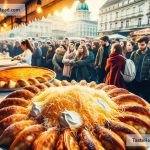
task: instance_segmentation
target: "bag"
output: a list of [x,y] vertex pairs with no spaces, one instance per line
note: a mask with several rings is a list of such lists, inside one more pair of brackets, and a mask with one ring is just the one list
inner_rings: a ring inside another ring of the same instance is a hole
[[125,68],[124,73],[120,72],[123,77],[124,81],[127,82],[131,82],[135,79],[136,73],[136,68],[134,62],[130,59],[126,59]]

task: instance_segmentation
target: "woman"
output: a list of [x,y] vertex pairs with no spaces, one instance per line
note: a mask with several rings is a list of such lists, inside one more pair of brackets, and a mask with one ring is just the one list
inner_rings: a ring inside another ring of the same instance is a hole
[[92,47],[94,55],[94,59],[95,59],[98,51],[100,47],[99,42],[96,42],[96,41],[92,43]]
[[127,41],[121,41],[120,43],[122,50],[122,55],[125,56],[127,51],[127,48],[126,50],[127,47],[126,48],[127,45]]
[[64,65],[63,71],[63,75],[64,79],[68,80],[69,81],[70,81],[71,73],[72,66],[74,62],[76,54],[76,51],[73,43],[70,43],[68,49],[63,58],[63,61],[62,61]]
[[135,43],[131,41],[128,41],[127,44],[127,49],[126,58],[129,59],[130,59],[130,57],[133,51],[134,51],[134,47]]
[[54,66],[54,71],[55,71],[57,75],[57,79],[62,80],[62,73],[64,65],[62,62],[64,55],[66,51],[65,52],[64,48],[60,47],[58,48],[57,48],[52,60],[52,62]]
[[31,65],[32,60],[32,56],[34,52],[34,50],[31,44],[28,40],[25,40],[21,42],[21,48],[24,52],[23,53],[19,55],[14,57],[14,59],[16,59],[21,60],[21,61],[26,63],[30,65]]
[[107,75],[105,83],[109,85],[111,85],[109,84],[115,85],[120,88],[125,88],[125,82],[121,74],[120,73],[121,71],[124,72],[125,64],[125,59],[122,55],[122,49],[120,45],[118,44],[114,44],[112,47],[110,56],[109,57],[107,60],[107,64],[106,65],[105,70],[107,73]]
[[82,80],[86,80],[88,82],[90,81],[91,75],[89,70],[90,62],[89,52],[87,48],[85,47],[87,46],[81,45],[80,45],[77,51],[75,59],[75,62],[73,66],[72,74],[72,78],[78,81],[78,82]]
[[48,49],[46,57],[46,64],[47,68],[49,68],[53,70],[54,69],[53,66],[54,68],[52,61],[53,57],[55,53],[55,49],[54,45],[50,44],[48,45]]

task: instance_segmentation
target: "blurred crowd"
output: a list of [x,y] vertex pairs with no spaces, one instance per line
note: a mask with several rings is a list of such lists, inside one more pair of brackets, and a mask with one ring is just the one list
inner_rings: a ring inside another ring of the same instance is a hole
[[[150,54],[150,41],[148,37],[142,37],[137,40],[135,38],[126,40],[122,40],[116,39],[111,41],[108,36],[102,36],[99,41],[89,40],[87,41],[83,39],[77,42],[71,41],[67,38],[61,41],[60,40],[47,42],[25,40],[20,42],[18,41],[13,42],[5,41],[0,42],[0,53],[6,53],[15,59],[21,59],[25,62],[33,66],[45,67],[55,71],[57,75],[57,79],[62,80],[66,80],[70,81],[73,79],[77,81],[84,80],[88,82],[94,81],[97,83],[104,83],[111,84],[115,85],[120,88],[126,88],[132,92],[144,98],[148,101],[150,101]],[[130,59],[134,62],[136,69],[136,76],[134,80],[129,83],[125,82],[120,72],[124,72],[125,67],[126,59]]]

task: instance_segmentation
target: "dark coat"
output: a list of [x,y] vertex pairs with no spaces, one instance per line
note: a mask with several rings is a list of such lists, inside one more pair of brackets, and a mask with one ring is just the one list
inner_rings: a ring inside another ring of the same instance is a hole
[[18,47],[14,46],[12,53],[12,57],[19,55],[23,53],[23,49],[22,51],[21,46]]
[[[148,81],[146,80],[150,81],[150,49],[149,47],[143,59],[141,69],[140,76],[142,81],[146,81],[144,80]],[[141,56],[142,54],[140,50],[136,50],[138,51],[135,51],[132,53],[130,58],[132,59],[135,64],[136,68],[137,71],[139,66]]]
[[124,72],[125,64],[125,59],[119,54],[115,52],[111,53],[109,58],[107,59],[107,63],[105,69],[106,72],[108,73],[106,79],[106,84],[107,84],[110,85],[108,84],[116,85],[116,86],[121,88],[125,88],[125,82],[121,74],[120,73],[121,71]]
[[72,74],[72,78],[76,80],[77,81],[86,80],[88,82],[90,81],[91,75],[89,67],[90,67],[90,61],[91,61],[89,56],[86,57],[81,60],[80,61],[77,57],[75,60],[75,64],[73,65]]

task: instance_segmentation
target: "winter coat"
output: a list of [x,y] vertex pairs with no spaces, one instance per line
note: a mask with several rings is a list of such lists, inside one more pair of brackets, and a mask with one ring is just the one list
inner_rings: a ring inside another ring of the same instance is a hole
[[48,50],[46,57],[46,63],[47,67],[53,70],[53,65],[52,60],[55,53],[54,51],[49,52]]
[[73,64],[75,59],[76,53],[75,49],[73,52],[69,53],[69,51],[66,52],[63,58],[63,61],[62,61],[64,65],[63,72],[63,76],[66,77],[70,77],[71,76],[71,72]]
[[62,70],[64,66],[64,64],[62,62],[64,54],[59,54],[56,50],[56,52],[53,57],[52,62],[54,66],[54,69],[57,73],[57,69],[60,67]]
[[32,56],[33,59],[38,59],[42,57],[42,52],[40,47],[35,47],[34,52],[34,54]]
[[125,58],[116,52],[112,52],[114,53],[111,53],[109,58],[107,59],[107,63],[105,69],[106,73],[107,71],[106,84],[111,85],[109,84],[115,85],[120,88],[125,88],[125,82],[121,74],[120,73],[121,71],[124,72],[125,66]]
[[17,46],[19,47],[15,46],[13,49],[12,53],[12,57],[19,55],[23,53],[23,49],[22,51],[21,46]]
[[79,82],[79,81],[84,80],[86,80],[88,82],[90,81],[91,75],[89,67],[90,67],[90,57],[88,56],[86,57],[81,60],[76,57],[75,60],[75,62],[73,66],[72,73],[72,78]]
[[[145,55],[144,56],[142,63],[140,75],[141,81],[146,81],[146,80],[150,81],[150,49],[149,47]],[[141,55],[142,57],[142,54],[140,50],[136,50],[138,51],[135,51],[132,53],[130,58],[132,59],[135,64],[136,68],[137,71],[139,66]]]

